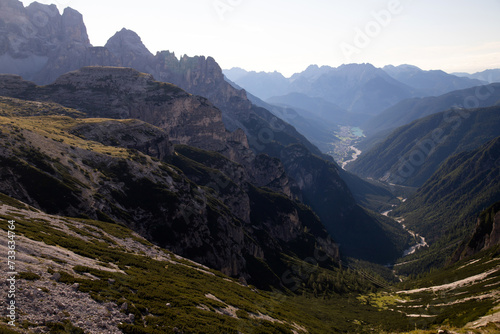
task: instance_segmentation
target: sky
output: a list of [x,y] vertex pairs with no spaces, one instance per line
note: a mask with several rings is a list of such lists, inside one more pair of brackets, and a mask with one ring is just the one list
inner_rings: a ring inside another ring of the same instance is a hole
[[[51,0],[37,0],[41,3],[57,5],[61,13],[65,7],[71,7],[83,15],[91,43],[95,46],[103,46],[110,37],[123,28],[130,29],[138,33],[146,47],[154,54],[158,51],[166,50],[173,51],[178,57],[186,54],[190,56],[202,55],[214,57],[223,69],[238,67],[248,70],[272,72],[277,71],[287,76],[302,71],[312,64],[336,67],[348,63],[370,63],[376,66],[411,64],[426,70],[439,69],[449,72],[476,72],[492,68],[500,68],[500,0],[305,0]],[[25,6],[34,1],[22,0]]]

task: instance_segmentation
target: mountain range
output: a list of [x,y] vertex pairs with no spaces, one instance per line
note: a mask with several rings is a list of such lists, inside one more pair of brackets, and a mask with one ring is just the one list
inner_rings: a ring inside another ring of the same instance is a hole
[[500,69],[489,69],[484,71],[478,72],[471,74],[462,72],[452,73],[453,74],[457,76],[470,78],[472,79],[476,79],[490,83],[500,82]]
[[[337,68],[312,66],[308,67],[304,72],[296,74],[290,78],[286,93],[301,93],[313,98],[320,98],[336,105],[346,112],[359,113],[376,114],[384,109],[405,98],[413,96],[412,88],[401,83],[391,77],[382,70],[376,68],[370,64],[350,64],[348,65],[343,65]],[[259,86],[266,85],[261,82],[265,76],[252,85]],[[236,80],[232,80],[229,75],[230,79],[246,89],[246,87]],[[247,89],[252,93],[251,88]]]
[[223,71],[227,78],[262,99],[268,101],[304,109],[305,105],[310,112],[318,112],[318,108],[306,100],[311,99],[318,99],[317,104],[332,103],[325,110],[331,109],[331,117],[325,111],[322,118],[339,123],[346,122],[342,118],[338,118],[336,114],[340,111],[357,114],[375,115],[405,98],[440,95],[452,91],[482,85],[483,81],[448,74],[442,71],[425,71],[410,65],[393,66],[389,65],[382,68],[377,68],[370,64],[347,64],[335,68],[327,66],[311,66],[301,73],[297,73],[287,79],[278,73],[250,72],[237,68]]
[[[124,28],[111,37],[104,47],[93,47],[80,14],[69,7],[61,15],[56,7],[34,3],[26,7],[18,0],[0,0],[0,83],[0,216],[9,223],[0,227],[6,234],[15,228],[19,320],[23,332],[80,333],[330,333],[401,332],[472,331],[495,332],[498,328],[498,303],[500,170],[498,84],[405,65],[377,68],[370,64],[346,64],[337,68],[314,65],[288,79],[278,73],[253,73],[238,69],[223,71],[213,57],[177,55],[165,50],[152,55],[135,32]],[[325,151],[337,144],[347,153],[356,151],[356,156],[342,168]],[[0,332],[17,332],[0,322]]]
[[383,67],[383,70],[393,78],[413,88],[417,89],[419,96],[431,96],[442,95],[449,92],[481,85],[481,84],[490,83],[474,78],[468,78],[446,73],[446,72],[439,70],[433,70],[425,71],[415,66],[409,65],[402,65],[396,66],[388,65]]
[[[370,139],[362,144],[363,150],[372,143],[388,134],[388,130],[433,113],[444,110],[436,102],[437,110],[431,110],[425,106],[419,107],[414,106],[422,99],[432,99],[431,96],[438,96],[459,90],[484,85],[486,81],[452,75],[439,70],[425,71],[411,65],[389,66],[377,68],[370,64],[349,64],[336,67],[310,65],[305,71],[285,79],[280,73],[250,72],[237,68],[223,71],[228,81],[238,87],[242,87],[271,105],[293,110],[309,123],[321,124],[331,133],[337,130],[338,125],[361,126]],[[324,152],[330,152],[332,139],[301,126],[301,120],[293,124]],[[486,102],[476,106],[488,106],[493,104]],[[386,130],[375,137],[375,133]],[[405,111],[411,108],[416,108],[410,112]]]
[[[247,98],[244,91],[239,91],[226,82],[220,68],[213,58],[183,56],[179,60],[169,51],[160,52],[152,56],[134,32],[124,29],[115,34],[103,48],[95,48],[82,42],[88,40],[81,16],[76,15],[72,24],[80,28],[77,36],[84,36],[73,45],[84,48],[77,54],[60,55],[73,47],[57,49],[56,56],[50,59],[41,70],[33,75],[35,82],[46,83],[53,81],[56,74],[78,68],[82,65],[100,65],[131,66],[140,71],[150,71],[153,77],[125,69],[90,67],[60,76],[52,85],[38,86],[14,76],[3,76],[0,91],[4,96],[43,101],[53,101],[84,112],[87,117],[136,118],[149,122],[164,129],[174,143],[191,145],[204,149],[215,150],[248,168],[260,159],[254,159],[253,154],[269,156],[281,160],[277,164],[291,180],[290,189],[296,189],[294,196],[313,209],[329,232],[335,235],[335,241],[341,244],[345,254],[384,263],[397,258],[403,245],[400,236],[386,228],[387,222],[366,212],[358,206],[339,172],[339,167],[292,127],[264,108],[253,105]],[[157,83],[153,79],[172,83],[192,94],[203,96],[211,101],[186,96],[180,100],[171,98],[181,90],[171,85]],[[381,238],[369,238],[352,228],[352,220],[357,222],[356,228],[368,229]],[[49,43],[49,39],[40,32],[38,43]],[[30,20],[29,5],[25,10],[23,23]],[[97,52],[106,58],[93,58],[86,55]],[[248,143],[245,154],[237,150]],[[171,116],[162,115],[164,108],[168,109]],[[10,24],[12,36],[17,31]],[[31,10],[46,8],[35,5]],[[7,1],[4,5],[13,4],[17,1]],[[187,124],[200,124],[202,128],[198,126]]]

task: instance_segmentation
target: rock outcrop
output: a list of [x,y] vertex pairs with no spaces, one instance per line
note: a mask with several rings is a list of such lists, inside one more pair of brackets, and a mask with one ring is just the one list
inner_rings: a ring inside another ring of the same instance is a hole
[[[5,115],[0,123],[0,192],[50,213],[73,217],[81,217],[125,224],[157,245],[235,277],[244,277],[248,282],[264,287],[281,286],[280,277],[287,267],[284,255],[296,257],[321,251],[330,255],[322,265],[331,266],[338,257],[338,250],[319,220],[310,209],[282,194],[252,184],[245,168],[217,153],[184,146],[173,152],[164,130],[138,120],[119,120],[79,118],[82,113],[74,111],[71,117],[59,115],[61,107],[51,103],[38,102],[38,108],[46,110],[56,108],[55,112],[34,116],[30,111],[34,103],[10,98],[0,98],[0,106]],[[271,175],[276,167],[270,166]]]
[[107,146],[124,147],[128,149],[134,149],[152,157],[162,160],[173,154],[174,148],[170,141],[166,132],[147,123],[135,120],[129,120],[126,122],[112,120],[106,121],[99,120],[95,122],[90,122],[74,127],[70,132],[76,136],[101,143]]
[[500,244],[500,202],[497,202],[486,210],[482,212],[477,221],[475,229],[473,234],[467,242],[460,246],[453,256],[453,261],[457,261],[474,255],[482,251]]
[[[130,68],[102,67],[85,67],[80,70],[67,73],[56,80],[53,84],[46,86],[38,86],[23,81],[18,77],[5,75],[1,77],[0,94],[6,96],[12,96],[32,100],[48,100],[82,111],[89,117],[112,118],[122,119],[129,118],[136,118],[162,128],[174,144],[186,144],[214,151],[221,151],[228,150],[226,142],[230,136],[234,142],[237,138],[231,135],[225,128],[222,120],[220,111],[216,108],[205,98],[192,95],[173,85],[155,81],[151,75],[138,72]],[[244,146],[248,144],[244,140],[240,145]]]
[[[80,70],[67,73],[56,80],[53,84],[45,86],[37,86],[32,83],[24,81],[19,76],[7,75],[0,75],[0,95],[39,101],[53,101],[82,112],[88,117],[123,119],[138,119],[162,129],[170,142],[176,144],[189,145],[206,150],[218,152],[224,156],[244,166],[247,174],[247,180],[258,186],[265,186],[285,194],[290,197],[300,198],[300,194],[293,180],[288,177],[280,161],[262,154],[256,156],[250,148],[245,134],[241,129],[230,133],[224,126],[221,112],[203,97],[192,95],[171,84],[155,81],[151,75],[142,73],[130,68],[102,67],[85,67]],[[104,138],[96,137],[101,143]],[[113,130],[106,128],[106,133]],[[132,143],[126,143],[127,148]]]
[[[66,8],[62,16],[55,5],[45,5],[35,2],[25,8],[19,0],[0,0],[0,72],[19,74],[28,79],[52,80],[41,73],[49,73],[45,69],[50,66],[60,57],[68,57],[75,56],[74,59],[78,59],[91,46],[81,14],[70,8]],[[60,71],[67,70],[61,67]]]

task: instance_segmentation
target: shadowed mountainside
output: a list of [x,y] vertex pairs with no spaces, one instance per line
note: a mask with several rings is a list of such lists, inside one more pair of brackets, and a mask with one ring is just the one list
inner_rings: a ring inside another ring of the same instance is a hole
[[384,182],[416,187],[422,186],[426,182],[445,160],[451,156],[467,150],[473,150],[492,139],[500,136],[500,107],[485,108],[466,110],[462,109],[450,110],[434,114],[403,126],[393,131],[387,138],[364,153],[355,161],[347,165],[348,170],[364,177],[376,179]]

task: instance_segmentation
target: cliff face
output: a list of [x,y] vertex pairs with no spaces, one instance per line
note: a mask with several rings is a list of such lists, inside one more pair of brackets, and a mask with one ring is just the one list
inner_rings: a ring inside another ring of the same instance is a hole
[[[0,192],[51,213],[67,216],[89,218],[125,224],[158,245],[232,276],[242,277],[261,287],[280,286],[280,276],[288,268],[283,254],[295,257],[322,251],[330,256],[322,265],[329,266],[338,258],[338,250],[316,216],[307,208],[282,194],[263,189],[250,182],[249,172],[242,166],[215,152],[179,145],[174,149],[170,143],[168,131],[139,120],[119,120],[84,118],[85,114],[53,103],[35,102],[0,97]],[[268,169],[272,175],[274,166]]]
[[70,8],[66,8],[62,16],[55,5],[43,5],[35,2],[25,8],[19,0],[0,0],[0,72],[19,74],[28,79],[51,80],[37,75],[61,56],[79,56],[91,46],[81,14]]
[[169,140],[168,134],[160,129],[146,123],[136,120],[129,120],[125,122],[114,120],[97,120],[99,121],[86,123],[73,127],[70,132],[71,134],[93,141],[101,143],[107,146],[123,147],[129,149],[134,149],[152,157],[163,160],[172,155],[174,150],[172,143]]
[[247,174],[247,179],[257,186],[266,186],[276,191],[282,192],[291,197],[300,198],[297,187],[284,171],[280,161],[264,155],[256,155],[250,150],[246,135],[240,129],[231,133],[225,129],[220,111],[205,98],[189,94],[183,90],[171,84],[155,81],[151,75],[138,72],[130,68],[100,67],[88,67],[66,74],[57,79],[53,84],[45,86],[37,86],[16,76],[8,75],[0,75],[0,95],[40,101],[53,101],[81,111],[88,117],[111,118],[120,119],[133,118],[147,122],[164,130],[173,144],[189,145],[206,150],[215,151],[232,160],[243,165]]
[[[21,81],[18,77],[2,76],[0,91],[2,95],[21,97],[34,100],[51,100],[72,108],[76,108],[83,112],[89,117],[112,118],[136,118],[160,127],[166,131],[171,141],[175,144],[187,144],[209,150],[222,151],[228,148],[226,142],[230,135],[226,130],[223,124],[220,111],[204,98],[189,94],[174,85],[155,81],[151,75],[141,73],[129,68],[99,67],[87,67],[77,71],[67,73],[56,80],[54,84],[46,86],[37,86]],[[243,141],[239,145],[246,146],[247,142]]]
[[477,220],[474,232],[471,238],[458,249],[454,255],[453,260],[456,261],[463,259],[500,244],[500,202],[497,202],[489,208],[481,213]]
[[222,121],[220,111],[204,98],[191,95],[171,84],[158,82],[150,75],[143,74],[129,68],[97,67],[86,67],[78,71],[67,73],[45,88],[41,87],[37,95],[50,95],[52,100],[67,106],[77,108],[91,117],[112,118],[134,118],[139,119],[164,129],[168,134],[171,141],[176,144],[187,144],[209,150],[222,151],[226,145],[226,140],[229,134],[226,130]]

